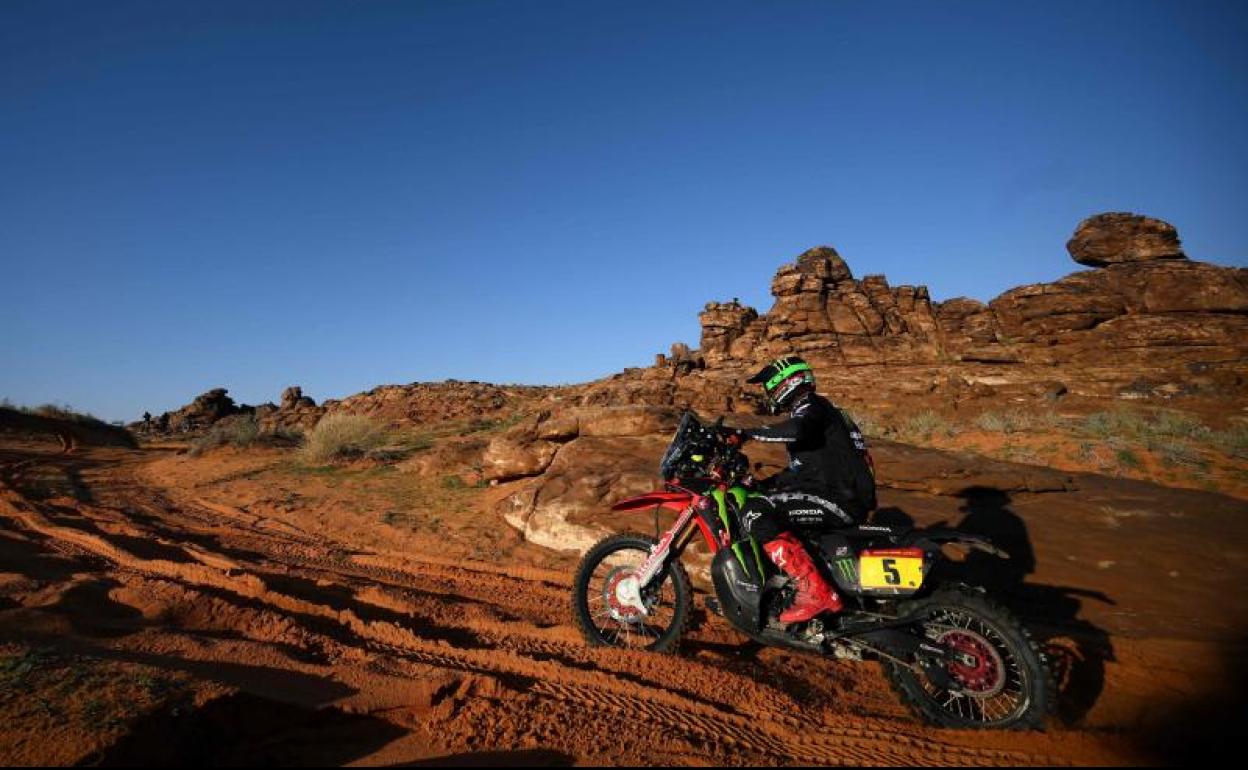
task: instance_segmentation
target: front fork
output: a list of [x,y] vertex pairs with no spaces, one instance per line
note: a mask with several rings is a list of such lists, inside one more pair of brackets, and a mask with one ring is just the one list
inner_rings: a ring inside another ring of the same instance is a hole
[[636,577],[639,591],[647,587],[662,570],[673,554],[679,555],[688,544],[693,534],[686,532],[694,516],[696,502],[686,507],[680,514],[672,527],[664,533],[657,544],[653,546],[648,557],[636,573]]

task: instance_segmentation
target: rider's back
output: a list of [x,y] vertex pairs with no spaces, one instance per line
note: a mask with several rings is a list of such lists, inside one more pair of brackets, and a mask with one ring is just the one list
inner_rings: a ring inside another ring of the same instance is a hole
[[858,427],[851,418],[824,397],[811,393],[794,406],[793,418],[804,424],[798,439],[787,445],[790,458],[789,466],[775,478],[775,490],[780,491],[807,492],[835,501],[861,521],[876,505],[875,481],[865,441]]

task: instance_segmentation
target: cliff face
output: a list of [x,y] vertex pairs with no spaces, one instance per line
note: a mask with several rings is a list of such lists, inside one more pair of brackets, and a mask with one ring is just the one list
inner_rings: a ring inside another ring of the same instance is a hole
[[629,372],[588,389],[587,403],[685,402],[716,409],[739,408],[743,394],[734,384],[745,373],[782,354],[799,353],[817,365],[829,390],[870,385],[881,395],[932,391],[941,387],[983,395],[986,388],[1045,393],[1072,391],[1091,396],[1161,399],[1190,395],[1244,402],[1248,392],[1248,270],[1191,261],[1183,254],[1175,228],[1157,219],[1112,212],[1084,220],[1067,246],[1075,261],[1096,266],[1049,283],[1019,286],[986,303],[962,297],[934,304],[925,286],[890,286],[885,276],[871,275],[855,280],[847,263],[832,247],[813,248],[779,269],[772,282],[773,305],[765,314],[736,302],[709,302],[701,314],[701,344],[697,352],[674,346],[673,356],[661,356],[653,369]]

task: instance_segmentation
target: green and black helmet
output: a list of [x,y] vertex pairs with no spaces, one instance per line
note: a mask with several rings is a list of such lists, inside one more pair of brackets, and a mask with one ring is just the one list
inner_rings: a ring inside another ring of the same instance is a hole
[[811,366],[799,356],[785,356],[771,362],[747,381],[752,384],[762,384],[768,407],[772,414],[776,414],[786,409],[796,396],[807,390],[815,390],[815,378]]

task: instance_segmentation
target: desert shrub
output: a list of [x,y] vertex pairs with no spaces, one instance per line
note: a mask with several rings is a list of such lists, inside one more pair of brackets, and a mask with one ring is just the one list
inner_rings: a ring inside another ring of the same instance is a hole
[[381,445],[385,438],[384,427],[364,415],[331,414],[322,418],[307,436],[301,452],[307,461],[323,463],[341,458],[361,455]]
[[1017,413],[984,412],[975,419],[974,424],[979,429],[990,432],[1009,434],[1019,431],[1023,426],[1022,416]]
[[1139,415],[1129,412],[1120,410],[1112,412],[1095,412],[1086,416],[1081,427],[1082,431],[1098,438],[1105,439],[1117,439],[1138,438],[1144,431],[1144,419]]
[[853,422],[858,426],[863,435],[871,437],[883,437],[889,434],[889,429],[873,414],[845,409],[845,411]]
[[1129,449],[1124,448],[1117,451],[1116,456],[1119,464],[1124,467],[1135,469],[1140,468],[1142,464],[1138,457]]
[[67,404],[63,405],[49,403],[32,408],[21,409],[28,413],[49,418],[82,423],[100,425],[106,424],[91,414],[77,411]]
[[1203,467],[1207,464],[1196,450],[1186,443],[1174,440],[1159,443],[1153,448],[1161,457],[1163,462],[1167,465],[1178,465]]
[[1170,439],[1198,440],[1208,438],[1211,434],[1209,428],[1192,416],[1182,412],[1167,410],[1148,415],[1122,410],[1111,412],[1096,412],[1086,416],[1081,427],[1082,431],[1099,438],[1141,442],[1153,449]]
[[1211,433],[1210,429],[1197,419],[1191,415],[1181,412],[1168,410],[1157,413],[1146,425],[1146,429],[1154,436],[1188,439],[1203,439],[1209,437]]
[[911,439],[930,439],[935,433],[942,432],[948,435],[953,435],[953,430],[948,421],[935,412],[928,410],[909,417],[899,426],[898,433],[902,438]]
[[243,448],[254,444],[260,435],[259,425],[254,415],[235,415],[221,419],[214,423],[205,434],[191,443],[189,453],[193,456],[199,456],[208,450],[227,445]]
[[1236,458],[1243,459],[1248,459],[1248,425],[1238,424],[1225,430],[1214,432],[1211,437],[1213,442],[1219,449]]

